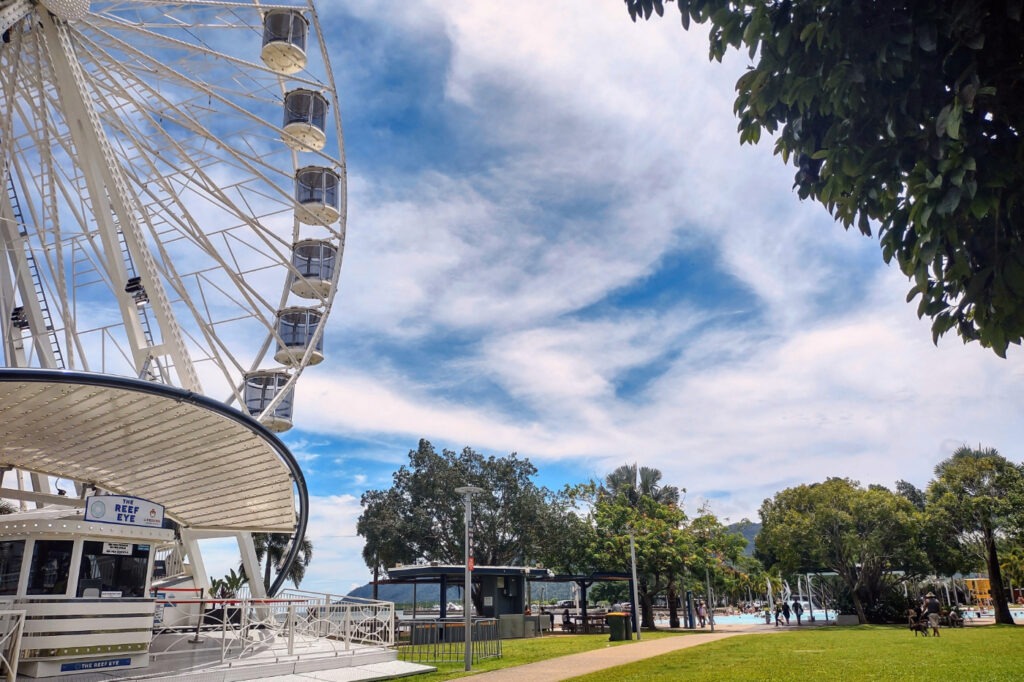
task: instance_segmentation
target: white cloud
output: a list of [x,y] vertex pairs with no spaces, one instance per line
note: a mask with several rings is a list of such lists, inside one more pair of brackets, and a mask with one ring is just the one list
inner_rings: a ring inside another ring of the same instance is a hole
[[[659,467],[669,482],[688,488],[691,512],[706,498],[724,517],[754,516],[762,499],[787,486],[837,475],[890,485],[901,477],[923,486],[935,464],[962,442],[993,445],[1012,458],[1023,434],[1015,416],[1024,370],[951,337],[933,347],[928,327],[903,300],[908,286],[898,270],[881,267],[877,241],[843,232],[817,204],[800,203],[791,191],[792,171],[771,155],[771,142],[739,148],[732,113],[733,84],[744,60],[707,64],[705,31],[682,32],[674,16],[633,26],[620,3],[523,1],[502,5],[419,2],[397,19],[347,2],[362,19],[419,46],[447,40],[446,110],[481,149],[472,174],[437,164],[378,178],[350,168],[352,219],[327,368],[307,372],[298,393],[297,420],[302,428],[319,434],[414,443],[417,438],[499,454],[516,451],[537,463],[578,462],[580,471],[608,471],[629,460]],[[697,247],[710,255],[700,274],[732,283],[748,297],[727,309],[700,298],[701,280],[668,304],[587,310],[624,287],[638,286],[675,252]],[[339,556],[359,554],[356,539],[323,537],[331,572],[365,574]],[[339,516],[319,519],[310,528],[343,527],[359,514],[352,499],[326,501]],[[457,353],[423,345],[458,334]]]
[[[310,495],[311,514],[306,537],[313,543],[313,558],[299,589],[332,594],[346,594],[353,588],[368,582],[369,574],[361,555],[363,541],[356,535],[355,528],[360,511],[358,499],[348,495],[336,495],[322,496]],[[231,570],[237,570],[240,561],[237,543],[234,539],[201,540],[204,563],[210,577],[221,577]],[[290,582],[285,587],[292,587]]]

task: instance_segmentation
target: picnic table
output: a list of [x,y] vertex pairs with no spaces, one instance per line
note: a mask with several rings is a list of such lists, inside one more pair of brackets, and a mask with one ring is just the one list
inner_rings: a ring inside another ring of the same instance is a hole
[[577,631],[581,631],[584,633],[599,632],[603,632],[607,629],[606,613],[589,613],[585,618],[581,613],[569,616],[577,627]]

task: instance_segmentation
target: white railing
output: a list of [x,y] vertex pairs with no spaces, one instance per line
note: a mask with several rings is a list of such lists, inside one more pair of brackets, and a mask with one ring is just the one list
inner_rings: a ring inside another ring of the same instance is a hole
[[155,628],[150,653],[156,657],[182,652],[194,656],[198,650],[221,661],[250,656],[259,651],[270,651],[279,656],[320,655],[341,655],[359,647],[393,647],[395,642],[394,607],[392,603],[344,597],[334,599],[329,595],[288,591],[272,599],[247,598],[227,599],[166,599],[161,601],[165,614],[173,610],[175,618],[164,617]]
[[165,576],[181,576],[187,574],[181,553],[176,546],[158,548],[156,554],[156,560],[161,560],[165,562]]
[[16,678],[21,647],[21,639],[25,621],[25,610],[0,610],[0,671],[8,682],[14,682]]

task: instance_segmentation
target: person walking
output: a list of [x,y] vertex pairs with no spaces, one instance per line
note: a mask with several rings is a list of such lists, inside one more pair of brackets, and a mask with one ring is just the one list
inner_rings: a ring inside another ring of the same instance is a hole
[[802,604],[798,600],[794,600],[792,607],[792,611],[795,616],[798,626],[802,625],[801,624],[801,617],[804,610]]
[[788,601],[783,601],[782,606],[782,612],[785,620],[785,624],[788,626],[790,623],[790,607]]
[[932,631],[932,635],[936,637],[939,636],[940,615],[940,604],[934,593],[928,592],[925,596],[924,602],[922,608],[923,613],[927,616],[928,624]]
[[774,611],[775,617],[775,626],[778,627],[782,624],[782,608],[780,604],[776,602]]
[[700,602],[697,609],[697,613],[699,624],[701,628],[705,628],[707,620],[707,610],[704,602]]

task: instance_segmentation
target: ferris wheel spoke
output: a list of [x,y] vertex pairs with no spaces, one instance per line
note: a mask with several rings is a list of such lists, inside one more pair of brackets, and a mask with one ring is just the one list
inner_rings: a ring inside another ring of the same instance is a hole
[[[153,353],[164,353],[169,357],[183,385],[192,390],[200,390],[199,379],[192,366],[162,286],[156,279],[152,260],[142,242],[138,219],[138,211],[103,131],[102,125],[86,94],[88,89],[85,75],[75,58],[73,42],[67,25],[44,13],[39,16],[62,105],[75,124],[68,126],[78,154],[87,156],[82,172],[95,206],[102,205],[101,197],[108,197],[112,211],[108,213],[105,208],[94,212],[100,238],[108,255],[133,253],[144,278],[150,288],[149,294],[161,333],[161,343],[157,345],[147,332],[137,308],[127,296],[117,295],[117,300],[133,352],[135,371],[143,375]],[[124,262],[111,257],[107,259],[116,272],[113,281],[125,284],[129,278]]]

